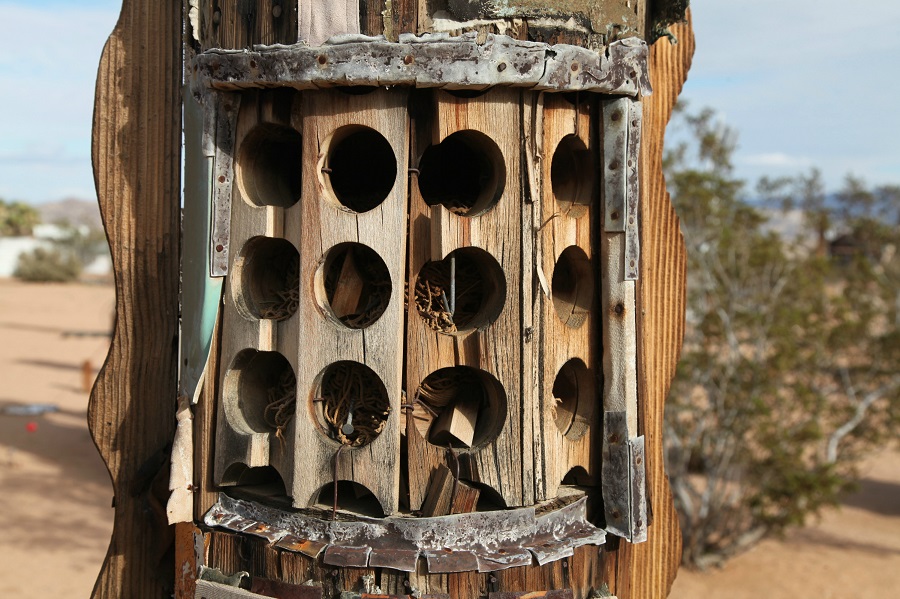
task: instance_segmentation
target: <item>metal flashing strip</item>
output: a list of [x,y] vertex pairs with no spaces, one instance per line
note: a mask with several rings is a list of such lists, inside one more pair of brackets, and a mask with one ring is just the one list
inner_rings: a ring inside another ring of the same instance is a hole
[[606,531],[634,543],[647,541],[647,523],[646,482],[644,448],[644,436],[627,439],[627,418],[625,412],[604,412],[603,436],[602,488],[606,523]]
[[624,226],[625,238],[625,280],[635,280],[639,279],[640,261],[639,216],[640,196],[640,173],[639,169],[642,122],[642,102],[627,99],[628,115],[627,124],[628,130],[625,168],[626,172],[626,185]]
[[477,43],[478,35],[472,31],[455,38],[440,34],[402,35],[398,43],[387,42],[384,38],[355,35],[337,36],[321,46],[311,47],[304,44],[257,46],[250,50],[211,49],[195,57],[196,83],[221,90],[285,87],[304,89],[338,86],[407,86],[455,89],[482,89],[497,85],[515,86],[555,92],[585,91],[626,96],[643,96],[651,93],[648,65],[648,46],[636,37],[617,41],[597,51],[571,45],[523,41],[503,35],[488,34],[483,43]]
[[638,280],[640,265],[639,213],[640,203],[640,148],[642,124],[642,103],[626,97],[603,101],[602,107],[603,169],[604,183],[602,189],[604,210],[603,229],[609,233],[624,233],[624,281]]
[[[210,235],[210,277],[221,277],[228,274],[231,215],[234,178],[234,156],[237,119],[240,103],[240,94],[219,92],[212,95],[211,102],[214,106],[214,117],[213,121],[215,128],[215,154],[213,174],[213,205]],[[207,105],[207,112],[212,109]]]
[[562,508],[537,516],[534,507],[488,512],[478,512],[427,518],[391,517],[381,519],[361,517],[353,521],[324,520],[311,515],[274,508],[220,494],[217,502],[204,517],[204,523],[209,526],[262,537],[277,547],[314,557],[322,554],[324,563],[337,566],[383,567],[410,572],[415,571],[419,556],[425,558],[430,573],[473,571],[486,572],[532,564],[532,555],[541,565],[573,555],[575,548],[586,545],[603,545],[607,533],[586,521],[586,497],[582,497]]

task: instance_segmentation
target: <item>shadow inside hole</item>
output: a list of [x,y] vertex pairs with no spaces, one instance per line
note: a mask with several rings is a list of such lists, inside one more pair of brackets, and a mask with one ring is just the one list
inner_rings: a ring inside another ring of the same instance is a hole
[[246,243],[234,265],[233,271],[235,286],[235,304],[242,316],[249,319],[261,319],[284,320],[296,314],[299,302],[299,253],[291,243],[283,239],[264,237],[253,237]]
[[376,86],[336,86],[334,89],[344,94],[357,96],[370,94],[378,89]]
[[551,165],[551,185],[561,213],[573,218],[579,218],[588,212],[587,207],[590,203],[594,188],[594,173],[592,153],[586,148],[582,140],[574,134],[570,134],[562,139],[554,152]]
[[254,349],[245,349],[238,353],[225,376],[223,391],[224,408],[230,424],[237,430],[246,434],[283,431],[289,424],[296,407],[296,378],[292,367],[285,357],[277,352],[258,351]]
[[[360,515],[370,517],[382,518],[387,515],[374,493],[363,485],[353,481],[339,480],[337,484],[337,509],[344,512],[348,512],[354,515]],[[324,510],[330,511],[334,508],[335,488],[334,481],[323,486],[315,496],[315,507]]]
[[563,478],[560,484],[564,486],[589,486],[594,484],[586,469],[581,466],[575,466],[568,471]]
[[320,304],[329,316],[346,327],[353,329],[366,328],[378,320],[384,313],[390,301],[392,286],[390,274],[382,258],[371,248],[355,242],[346,242],[335,246],[327,253],[322,266],[317,274],[317,292]]
[[397,163],[393,149],[383,135],[373,129],[359,125],[352,125],[337,129],[327,143],[327,149],[322,171],[324,186],[344,208],[355,213],[362,213],[372,210],[383,202],[394,187],[397,176]]
[[505,501],[500,493],[492,487],[484,483],[476,482],[469,480],[461,479],[460,480],[466,484],[479,490],[479,497],[476,506],[476,511],[482,512],[503,510],[508,507]]
[[460,450],[480,448],[494,440],[499,434],[506,418],[507,400],[505,391],[499,381],[487,372],[467,366],[456,366],[437,370],[424,379],[416,391],[416,403],[412,412],[416,429],[430,444]]
[[484,95],[488,92],[490,88],[479,89],[465,88],[458,89],[444,89],[445,92],[454,97],[462,99],[470,99],[479,97]]
[[417,311],[429,328],[440,333],[453,334],[484,328],[496,320],[504,307],[506,296],[506,281],[502,268],[493,256],[480,248],[468,247],[451,252],[444,260],[427,262],[420,271],[416,279],[414,299]]
[[319,429],[328,437],[342,444],[352,447],[361,447],[367,445],[380,435],[385,426],[391,410],[387,391],[380,377],[369,367],[357,362],[349,361],[339,361],[328,366],[320,376],[313,402],[313,409]]
[[287,126],[270,123],[264,123],[256,126],[249,132],[240,145],[237,163],[238,183],[243,196],[252,204],[258,206],[273,206],[286,208],[295,204],[301,196],[302,186],[301,170],[302,138],[299,132]]
[[588,369],[582,361],[576,358],[565,363],[555,378],[552,392],[555,403],[555,422],[557,426],[567,439],[575,441],[580,438],[589,430],[594,409],[596,385]]
[[243,463],[237,462],[229,466],[224,473],[222,485],[255,487],[256,493],[273,497],[283,497],[287,496],[285,483],[277,470],[273,466],[249,467]]
[[570,246],[563,251],[555,265],[551,285],[551,294],[554,307],[558,316],[565,325],[571,328],[578,328],[584,324],[592,306],[594,293],[593,274],[589,258],[582,249],[576,246]]
[[420,160],[418,182],[421,194],[426,203],[432,206],[441,204],[453,213],[464,216],[476,216],[490,209],[502,196],[505,184],[506,170],[502,154],[496,143],[486,135],[477,131],[465,130],[456,132],[447,137],[439,144],[426,149]]

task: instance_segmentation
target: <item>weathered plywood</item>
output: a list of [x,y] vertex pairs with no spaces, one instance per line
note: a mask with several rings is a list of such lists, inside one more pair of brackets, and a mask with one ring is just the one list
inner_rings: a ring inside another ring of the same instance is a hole
[[681,540],[678,522],[664,468],[662,432],[664,403],[680,352],[684,329],[686,256],[678,220],[667,194],[662,173],[662,151],[665,127],[687,75],[694,49],[693,29],[689,23],[673,26],[672,30],[680,42],[676,46],[663,39],[652,46],[650,62],[654,94],[645,100],[643,108],[644,130],[641,152],[641,241],[642,251],[641,274],[637,295],[641,311],[638,350],[640,358],[639,389],[642,405],[639,425],[645,438],[647,488],[653,516],[646,543],[635,545],[620,543],[607,559],[606,570],[612,592],[620,598],[661,598],[668,595],[681,558]]
[[175,424],[178,313],[181,75],[181,3],[172,1],[148,2],[125,0],[116,26],[104,48],[98,71],[92,141],[92,162],[102,216],[110,244],[115,275],[117,316],[109,354],[94,387],[88,409],[88,426],[113,481],[115,520],[110,548],[94,589],[93,597],[159,597],[171,593],[173,582],[172,559],[166,555],[173,540],[165,516],[169,448]]

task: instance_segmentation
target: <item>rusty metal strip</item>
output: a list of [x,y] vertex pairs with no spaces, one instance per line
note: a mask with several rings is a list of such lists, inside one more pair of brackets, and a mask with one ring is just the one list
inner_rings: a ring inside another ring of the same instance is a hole
[[234,155],[237,118],[240,104],[240,94],[219,92],[215,96],[215,154],[212,222],[210,236],[210,276],[215,277],[225,276],[228,272],[232,195],[234,180]]
[[537,516],[533,507],[489,512],[480,512],[430,518],[389,517],[384,519],[362,518],[353,521],[323,520],[307,513],[283,510],[221,495],[204,519],[205,524],[276,540],[276,546],[315,557],[324,552],[324,562],[334,565],[361,567],[384,567],[404,571],[414,571],[419,554],[425,557],[430,571],[436,573],[463,571],[492,571],[529,564],[533,554],[541,564],[573,555],[575,547],[605,543],[605,532],[586,521],[586,498],[582,497],[562,508]]
[[626,181],[626,158],[628,143],[628,135],[629,99],[625,98],[602,101],[603,176],[602,195],[604,210],[603,227],[606,232],[625,232],[627,186]]
[[507,36],[489,34],[482,44],[477,43],[477,33],[471,32],[452,38],[445,34],[401,35],[399,43],[386,42],[383,38],[357,35],[337,36],[321,46],[292,45],[256,46],[252,51],[213,49],[198,55],[195,61],[202,84],[221,90],[276,87],[311,89],[338,85],[442,87],[449,89],[476,88],[505,85],[559,92],[576,90],[619,95],[648,95],[651,91],[647,65],[648,49],[643,41],[632,39],[617,41],[598,51],[563,44],[557,45],[517,40]]
[[629,116],[627,123],[628,129],[626,175],[625,246],[625,280],[637,280],[639,276],[640,260],[639,216],[640,198],[640,175],[639,171],[642,118],[642,103],[627,99]]
[[647,513],[644,438],[642,435],[628,440],[626,412],[604,412],[604,425],[602,477],[602,489],[606,522],[606,530],[633,543],[643,542],[647,540]]
[[645,456],[645,438],[641,436],[628,441],[631,484],[631,520],[632,524],[631,539],[632,543],[646,542],[647,538],[647,510]]

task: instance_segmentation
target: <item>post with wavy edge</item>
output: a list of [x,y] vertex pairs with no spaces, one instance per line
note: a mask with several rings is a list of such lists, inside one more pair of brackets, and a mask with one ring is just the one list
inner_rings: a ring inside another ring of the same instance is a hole
[[110,546],[92,597],[168,597],[173,586],[172,531],[166,522],[165,503],[167,492],[169,450],[175,423],[178,311],[182,4],[174,0],[124,0],[119,19],[103,50],[98,71],[92,137],[92,159],[99,203],[111,250],[115,278],[117,314],[110,351],[93,389],[88,411],[89,429],[113,480],[115,519]]

